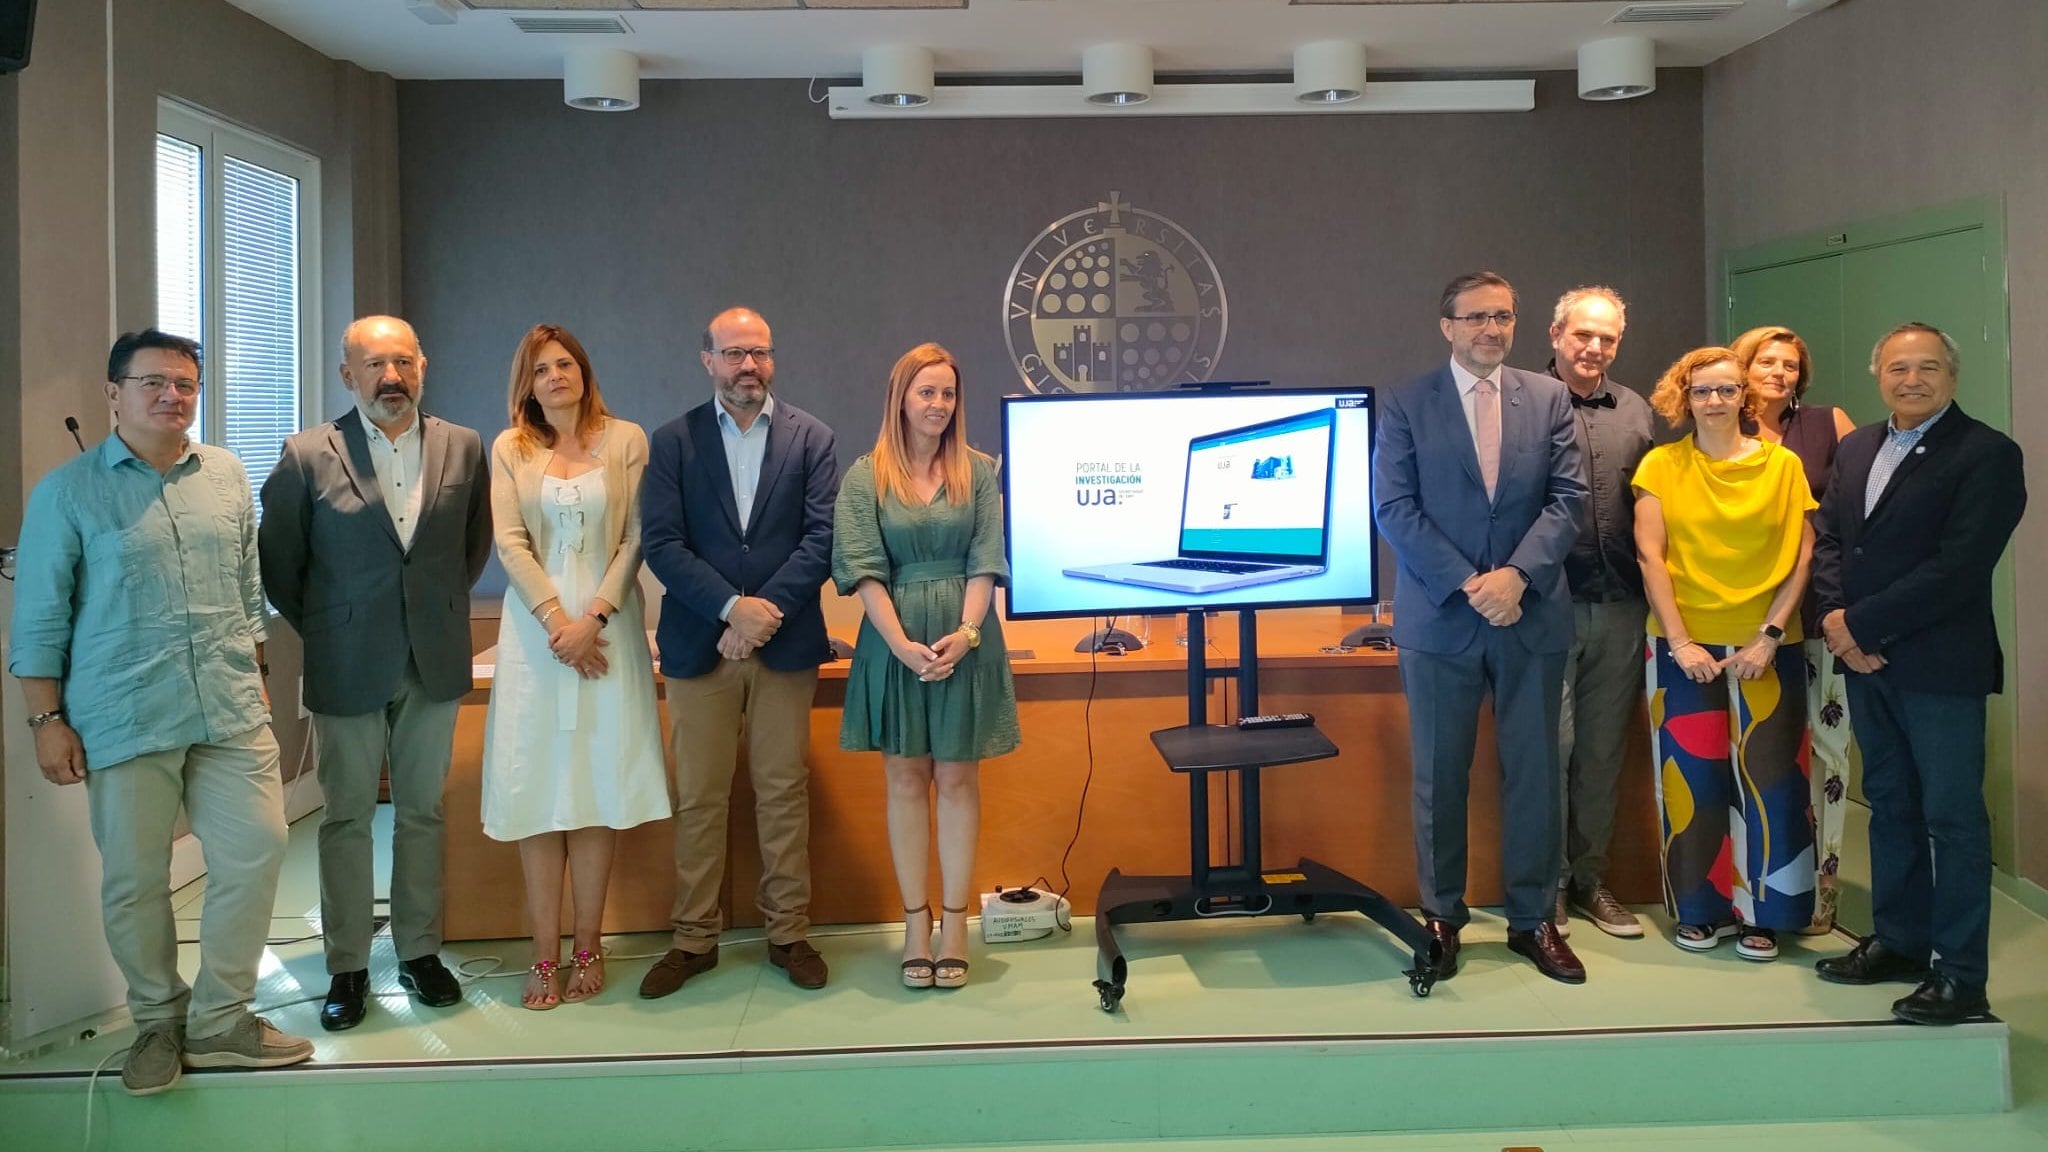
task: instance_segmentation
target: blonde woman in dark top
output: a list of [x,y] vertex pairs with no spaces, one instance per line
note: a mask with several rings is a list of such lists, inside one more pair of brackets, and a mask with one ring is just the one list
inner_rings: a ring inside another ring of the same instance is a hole
[[[1838,442],[1856,427],[1842,408],[1801,403],[1812,379],[1812,360],[1806,343],[1791,329],[1766,325],[1744,332],[1732,345],[1757,403],[1756,434],[1760,440],[1778,443],[1798,455],[1813,498],[1818,502],[1825,494]],[[1811,803],[1815,828],[1817,879],[1815,910],[1805,935],[1825,934],[1833,929],[1837,899],[1837,874],[1842,834],[1851,731],[1844,680],[1822,642],[1815,592],[1810,586],[1800,606],[1804,656],[1807,664],[1806,703],[1810,748]]]

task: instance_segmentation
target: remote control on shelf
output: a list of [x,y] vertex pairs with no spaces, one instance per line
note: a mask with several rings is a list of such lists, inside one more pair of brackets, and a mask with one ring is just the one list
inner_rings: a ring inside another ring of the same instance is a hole
[[1237,726],[1240,730],[1251,731],[1280,728],[1305,727],[1314,725],[1314,718],[1311,714],[1303,712],[1281,714],[1267,714],[1242,717],[1237,722]]

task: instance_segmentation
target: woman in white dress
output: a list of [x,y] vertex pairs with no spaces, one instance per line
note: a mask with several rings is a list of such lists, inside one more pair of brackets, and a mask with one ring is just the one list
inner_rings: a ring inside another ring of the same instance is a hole
[[[541,324],[525,334],[512,361],[509,428],[493,443],[492,494],[497,553],[511,581],[500,631],[484,749],[482,816],[487,836],[519,844],[534,954],[521,1004],[535,1011],[589,998],[603,989],[602,919],[617,830],[670,816],[671,808],[655,703],[652,667],[637,579],[642,560],[638,492],[649,449],[641,427],[608,415],[584,349],[570,332]],[[560,970],[561,892],[566,867],[573,895],[573,970],[564,982]]]

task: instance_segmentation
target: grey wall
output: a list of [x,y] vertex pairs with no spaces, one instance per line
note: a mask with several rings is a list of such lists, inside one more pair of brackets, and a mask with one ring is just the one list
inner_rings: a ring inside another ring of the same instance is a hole
[[973,439],[994,447],[993,396],[1021,388],[1005,352],[1000,303],[1006,275],[1039,229],[1114,192],[1187,228],[1213,257],[1230,299],[1228,341],[1215,377],[1317,385],[1390,383],[1440,363],[1447,351],[1434,320],[1439,290],[1454,273],[1492,266],[1519,285],[1526,315],[1513,363],[1542,367],[1550,302],[1576,283],[1610,281],[1634,303],[1618,376],[1642,386],[1703,333],[1698,71],[1666,71],[1654,97],[1615,106],[1578,101],[1567,76],[1543,75],[1531,114],[833,123],[793,82],[651,82],[638,112],[604,115],[566,109],[557,82],[410,82],[399,85],[405,301],[429,356],[429,408],[489,434],[504,426],[508,360],[521,332],[542,319],[568,325],[588,346],[608,400],[621,415],[652,427],[709,396],[697,344],[705,319],[733,301],[757,306],[775,328],[779,390],[838,428],[846,460],[873,443],[888,367],[911,344],[936,338],[963,358]]
[[[76,414],[89,444],[107,433],[108,421],[102,387],[106,352],[113,334],[154,320],[154,141],[157,98],[166,95],[311,152],[323,163],[323,345],[332,345],[346,319],[359,311],[397,307],[396,98],[392,80],[325,57],[222,0],[114,0],[111,9],[100,3],[42,4],[32,63],[19,77],[0,78],[0,543],[15,541],[24,495],[43,474],[75,452],[61,422]],[[296,714],[294,645],[273,656],[279,736],[290,772],[304,742]],[[18,719],[0,716],[11,734]],[[7,760],[22,753],[10,740]]]
[[[1725,252],[1768,240],[1837,228],[1850,222],[1983,196],[2002,196],[2005,202],[2015,437],[2027,453],[2036,506],[2019,528],[2013,545],[2018,588],[2036,587],[2048,572],[2048,517],[2041,465],[2048,460],[2048,393],[2036,385],[2034,366],[2048,362],[2048,74],[2042,70],[2042,45],[2048,45],[2048,5],[2035,0],[1848,0],[1713,65],[1706,72],[1704,126],[1707,274]],[[2013,698],[2019,725],[2015,817],[2021,876],[2048,884],[2048,768],[2034,751],[2048,745],[2048,619],[2020,596]],[[1719,318],[1710,303],[1707,324]]]

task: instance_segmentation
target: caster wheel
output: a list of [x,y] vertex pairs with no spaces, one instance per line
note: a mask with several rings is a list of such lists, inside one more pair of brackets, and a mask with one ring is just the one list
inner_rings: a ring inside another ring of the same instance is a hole
[[1123,987],[1098,980],[1094,986],[1098,994],[1099,1008],[1106,1013],[1114,1013],[1118,1010],[1125,991]]
[[1313,912],[1300,913],[1303,923],[1313,923],[1316,919],[1317,914]]
[[1407,974],[1412,994],[1417,998],[1426,998],[1430,996],[1435,980],[1434,976],[1426,972],[1418,970],[1412,970]]

